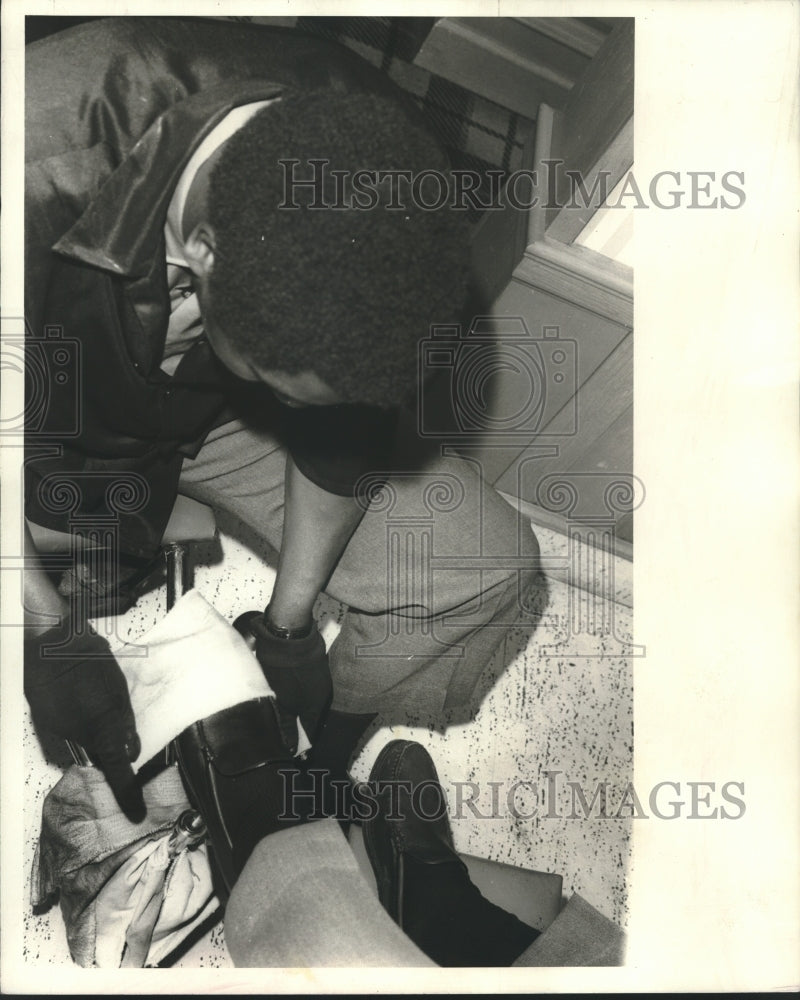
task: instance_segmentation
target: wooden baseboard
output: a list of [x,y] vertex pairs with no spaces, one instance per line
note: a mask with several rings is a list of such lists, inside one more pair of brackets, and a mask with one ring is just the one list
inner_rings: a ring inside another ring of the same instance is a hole
[[[563,516],[502,491],[498,491],[504,499],[522,513],[529,517],[533,523],[543,526],[566,536],[569,536],[569,521]],[[633,563],[633,544],[621,538],[615,538],[615,556]]]
[[633,273],[631,268],[582,246],[564,244],[546,237],[528,246],[522,260],[514,272],[514,279],[530,286],[550,293],[629,328],[633,327]]
[[[553,549],[552,545],[541,544],[545,575],[564,583],[628,607],[633,607],[633,546],[623,539],[615,538],[614,545],[612,573],[613,579],[609,582],[608,573],[603,570],[608,557],[586,542],[579,542],[587,549],[595,551],[596,559],[589,553],[583,552],[578,560],[570,559],[567,543],[570,536],[568,519],[505,492],[498,491],[508,503],[531,521],[534,532],[538,529],[552,532],[563,541],[561,558]],[[598,567],[598,571],[592,571],[591,567]]]

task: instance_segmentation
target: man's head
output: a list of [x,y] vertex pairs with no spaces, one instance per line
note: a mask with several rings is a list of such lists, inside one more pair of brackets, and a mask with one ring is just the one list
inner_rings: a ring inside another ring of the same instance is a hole
[[[464,212],[445,206],[435,210],[414,203],[411,184],[396,175],[381,180],[357,171],[447,172],[447,163],[435,139],[400,107],[384,97],[326,92],[287,95],[257,114],[223,146],[210,175],[203,222],[187,237],[209,338],[220,359],[240,377],[264,381],[288,402],[316,405],[345,400],[392,407],[411,397],[416,384],[418,343],[429,335],[430,324],[458,321],[468,278],[469,237]],[[433,178],[429,186],[418,188],[429,205],[441,188]],[[317,188],[295,183],[316,176]]]

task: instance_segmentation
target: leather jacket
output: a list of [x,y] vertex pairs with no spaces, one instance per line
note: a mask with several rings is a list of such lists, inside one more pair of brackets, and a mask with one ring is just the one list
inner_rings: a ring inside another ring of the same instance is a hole
[[173,503],[183,456],[195,454],[211,426],[225,418],[227,379],[204,340],[192,346],[171,378],[160,370],[169,316],[163,229],[167,207],[178,178],[201,141],[234,106],[275,97],[287,90],[329,88],[386,92],[404,100],[382,74],[339,46],[287,30],[219,21],[146,18],[111,18],[88,23],[31,44],[26,50],[26,319],[28,346],[26,460],[26,513],[34,522],[65,530],[78,519],[119,517],[122,551],[147,558],[156,550]]

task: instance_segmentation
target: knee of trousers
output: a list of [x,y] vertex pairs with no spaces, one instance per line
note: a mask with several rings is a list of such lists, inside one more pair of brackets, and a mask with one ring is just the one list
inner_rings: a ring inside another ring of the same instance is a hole
[[533,529],[521,532],[520,545],[520,556],[528,564],[524,569],[535,574],[540,571],[540,561],[541,553],[538,539]]
[[526,585],[542,579],[541,558],[541,552],[538,539],[533,529],[523,533],[521,544],[521,557],[523,561],[523,574]]
[[328,589],[329,594],[355,610],[374,615],[396,612],[403,617],[424,619],[465,606],[485,594],[514,590],[521,595],[542,582],[539,542],[531,529],[517,534],[514,522],[514,543],[506,548],[507,556],[488,556],[488,569],[470,568],[471,559],[465,559],[465,570],[455,568],[436,570],[434,557],[429,576],[401,559],[394,566],[383,556],[354,570],[352,566],[342,567],[336,571]]
[[499,571],[504,577],[507,590],[515,589],[520,598],[538,588],[544,588],[546,584],[544,575],[541,567],[541,554],[539,542],[533,530],[526,530],[519,535],[519,543],[516,556],[509,560],[509,566],[505,572]]

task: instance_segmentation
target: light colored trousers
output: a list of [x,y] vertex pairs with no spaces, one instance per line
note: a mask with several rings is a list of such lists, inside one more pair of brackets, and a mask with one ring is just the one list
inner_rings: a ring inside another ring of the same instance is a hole
[[[252,854],[232,892],[226,908],[224,931],[227,946],[235,966],[251,968],[375,967],[431,967],[435,964],[403,933],[377,901],[336,821],[329,819],[277,832],[263,839]],[[517,966],[621,966],[624,952],[624,932],[576,894],[551,924],[512,965]]]
[[[529,524],[481,478],[474,461],[437,457],[416,468],[398,459],[384,487],[377,490],[326,587],[326,592],[349,607],[340,633],[329,652],[334,686],[334,709],[356,713],[379,712],[388,725],[394,713],[431,714],[468,706],[481,673],[514,624],[530,630],[535,619],[528,608],[545,583],[538,573],[538,545]],[[195,459],[184,461],[179,490],[214,507],[229,511],[277,551],[280,547],[283,520],[286,453],[274,437],[237,421],[213,430]]]

